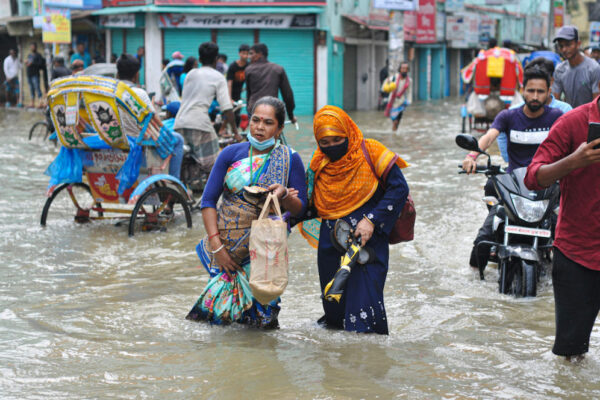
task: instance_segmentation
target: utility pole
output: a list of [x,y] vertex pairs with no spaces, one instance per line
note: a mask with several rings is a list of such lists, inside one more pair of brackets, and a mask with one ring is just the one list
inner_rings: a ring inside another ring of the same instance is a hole
[[401,62],[404,61],[404,11],[390,11],[389,34],[389,64],[388,71],[392,72],[397,70]]
[[554,28],[554,0],[550,0],[550,6],[548,16],[548,21],[547,42],[547,47],[551,49],[552,38],[553,40]]

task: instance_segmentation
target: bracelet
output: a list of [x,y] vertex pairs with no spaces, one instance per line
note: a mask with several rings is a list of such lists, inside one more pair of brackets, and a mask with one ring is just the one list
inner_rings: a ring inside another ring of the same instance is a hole
[[213,238],[214,237],[218,236],[220,233],[218,232],[214,234],[209,236],[208,239],[209,240]]
[[215,254],[222,250],[225,246],[225,244],[222,244],[219,248],[213,251],[211,250],[209,250],[210,253],[214,255]]
[[475,155],[471,153],[468,153],[467,156],[473,158],[471,159],[476,160],[478,156],[479,155]]
[[374,222],[365,215],[363,213],[363,218],[365,218],[373,227],[375,226]]
[[286,191],[284,196],[281,197],[281,200],[283,200],[288,197],[289,193],[289,192],[288,188],[285,188]]

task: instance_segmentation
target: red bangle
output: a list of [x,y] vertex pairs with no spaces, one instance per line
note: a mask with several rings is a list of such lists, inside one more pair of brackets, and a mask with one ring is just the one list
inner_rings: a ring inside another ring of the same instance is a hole
[[214,234],[209,236],[208,239],[209,240],[213,238],[214,237],[219,236],[220,233],[218,232]]
[[471,159],[476,160],[478,156],[479,155],[475,155],[471,153],[468,153],[467,156],[473,158]]

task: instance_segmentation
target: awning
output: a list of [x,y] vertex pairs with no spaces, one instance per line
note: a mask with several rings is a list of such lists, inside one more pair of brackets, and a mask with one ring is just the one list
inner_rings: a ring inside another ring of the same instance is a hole
[[324,7],[222,7],[212,6],[208,7],[186,6],[166,6],[145,5],[141,6],[110,7],[99,10],[93,11],[92,15],[108,15],[132,13],[175,13],[198,14],[218,14],[222,15],[243,14],[319,14],[324,11]]
[[373,24],[369,21],[361,17],[354,15],[344,14],[341,16],[359,25],[369,29],[374,30],[389,31],[389,26],[377,25]]

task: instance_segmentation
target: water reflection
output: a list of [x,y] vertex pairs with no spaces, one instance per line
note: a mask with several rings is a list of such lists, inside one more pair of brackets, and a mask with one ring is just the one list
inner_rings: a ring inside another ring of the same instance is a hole
[[[306,398],[600,398],[600,334],[594,329],[590,357],[575,368],[550,354],[554,331],[552,287],[545,285],[536,299],[518,300],[497,294],[497,271],[489,267],[485,283],[466,267],[472,240],[486,213],[481,197],[484,178],[458,175],[456,166],[465,154],[453,142],[460,128],[459,104],[440,102],[410,106],[403,119],[399,135],[389,133],[390,123],[376,112],[352,114],[367,137],[374,137],[401,154],[412,166],[405,171],[418,212],[415,241],[390,248],[390,268],[385,291],[390,337],[360,335],[319,329],[314,322],[322,315],[315,253],[296,232],[290,238],[290,283],[283,297],[279,331],[260,332],[242,327],[214,327],[183,320],[208,280],[193,250],[203,232],[199,213],[194,216],[194,229],[177,228],[128,238],[126,228],[103,222],[80,226],[67,221],[42,229],[39,222],[47,181],[43,172],[58,150],[26,139],[29,126],[42,117],[37,113],[0,112],[3,121],[0,181],[3,190],[0,199],[1,276],[0,291],[0,388],[1,398],[226,398],[272,396],[283,399]],[[314,148],[309,119],[304,118],[299,132],[288,128],[287,138],[307,162]]]

